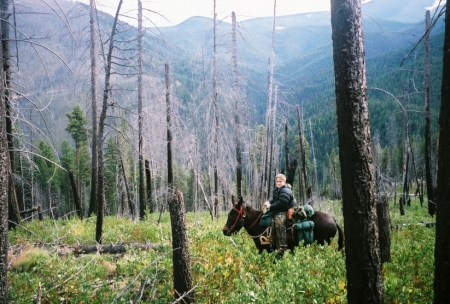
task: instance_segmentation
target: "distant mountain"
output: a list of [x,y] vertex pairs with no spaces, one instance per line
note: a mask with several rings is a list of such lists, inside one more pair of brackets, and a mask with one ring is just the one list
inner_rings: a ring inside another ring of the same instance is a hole
[[[87,32],[89,22],[87,5],[67,1],[51,9],[41,1],[23,0],[18,12],[19,41],[26,36],[39,38],[39,43],[58,53],[58,57],[35,46],[19,43],[21,72],[31,92],[44,100],[54,100],[47,108],[52,111],[54,130],[60,132],[56,137],[63,138],[66,120],[65,115],[75,103],[88,102],[87,83],[89,66]],[[318,12],[276,17],[275,50],[275,80],[286,97],[285,102],[290,105],[304,104],[306,119],[311,118],[312,124],[321,130],[321,135],[317,135],[318,159],[323,159],[336,144],[330,139],[334,129],[334,79],[330,17],[330,12]],[[173,93],[183,104],[182,111],[189,114],[210,94],[213,19],[202,17],[192,17],[178,25],[158,29],[148,28],[145,37],[145,70],[151,84],[146,87],[148,96],[158,99],[158,94],[163,94],[163,62],[170,62],[176,85]],[[413,48],[424,32],[425,7],[431,6],[435,0],[371,0],[362,5],[365,46],[369,87],[373,83],[388,88],[401,86],[393,76],[399,69],[400,62]],[[255,123],[263,123],[267,97],[267,77],[269,48],[273,25],[271,17],[248,19],[239,23],[238,55],[240,79],[249,104],[256,110]],[[231,87],[231,24],[219,21],[217,28],[219,85],[224,97]],[[122,22],[118,38],[120,42],[120,55],[132,59],[135,54],[136,29]],[[103,42],[110,33],[112,16],[100,12],[99,19]],[[420,58],[422,50],[419,46],[406,63],[412,68],[420,69],[423,62]],[[442,20],[436,26],[432,33],[437,44],[434,49],[438,49],[443,30]],[[134,91],[135,83],[130,76],[119,84]],[[421,82],[416,72],[414,86],[419,87]],[[384,127],[379,122],[374,133],[380,133]],[[439,57],[437,53],[433,65],[439,66]],[[373,92],[368,97],[376,97],[378,102],[381,97]],[[43,61],[47,64],[45,69],[41,67]],[[127,73],[133,74],[134,70],[130,68]],[[415,133],[420,135],[420,125]],[[99,82],[100,88],[103,82],[100,76]],[[103,60],[100,54],[100,67]]]
[[406,23],[417,23],[425,18],[425,11],[427,7],[431,7],[435,2],[434,0],[374,0],[370,1],[367,1],[362,7],[364,18],[368,17],[375,19],[384,19],[397,22]]

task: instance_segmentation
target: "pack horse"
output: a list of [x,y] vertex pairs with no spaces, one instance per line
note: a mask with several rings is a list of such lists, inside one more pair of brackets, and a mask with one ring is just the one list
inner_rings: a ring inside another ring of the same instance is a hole
[[[223,229],[223,234],[226,236],[230,236],[244,228],[253,240],[260,253],[264,250],[271,252],[277,249],[267,240],[270,240],[270,229],[259,224],[263,212],[256,209],[251,206],[244,204],[242,197],[238,203],[233,197],[233,208],[229,211],[227,221]],[[343,231],[332,216],[324,212],[319,211],[315,211],[310,220],[314,222],[314,226],[313,230],[314,234],[314,241],[320,245],[329,244],[337,232],[338,234],[338,248],[340,251],[343,247]],[[298,243],[294,234],[288,231],[288,249],[292,250]]]

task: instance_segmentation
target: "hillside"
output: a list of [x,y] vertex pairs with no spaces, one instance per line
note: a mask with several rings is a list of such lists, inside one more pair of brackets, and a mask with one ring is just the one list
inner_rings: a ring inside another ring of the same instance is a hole
[[[64,1],[51,9],[41,2],[27,0],[21,2],[18,12],[19,41],[32,37],[44,48],[25,42],[18,43],[20,73],[16,73],[15,79],[23,85],[17,89],[30,99],[36,108],[43,109],[44,121],[36,117],[31,118],[34,125],[47,130],[57,147],[67,135],[64,130],[67,120],[65,116],[75,104],[81,104],[86,112],[90,111],[88,78],[89,73],[88,16],[87,6],[76,2]],[[316,149],[316,158],[323,163],[331,151],[337,147],[335,127],[334,98],[334,81],[330,19],[329,11],[280,17],[276,18],[275,49],[275,81],[279,87],[283,105],[277,113],[281,122],[283,117],[293,120],[295,115],[294,106],[303,105],[305,122],[311,121]],[[200,111],[210,99],[212,47],[212,18],[193,17],[176,26],[147,30],[144,44],[145,52],[146,94],[149,98],[148,112],[158,118],[150,123],[149,128],[154,129],[161,125],[164,117],[164,87],[163,67],[165,62],[170,62],[175,85],[173,91],[181,117],[194,124],[192,117],[201,117]],[[373,0],[363,4],[365,46],[369,87],[374,87],[388,91],[398,96],[404,87],[398,80],[407,77],[408,88],[421,91],[423,60],[423,47],[419,46],[401,68],[400,63],[424,32],[424,7],[431,5],[433,0],[419,0],[404,6],[399,1]],[[249,108],[243,122],[251,128],[264,122],[267,94],[267,65],[272,27],[272,18],[256,18],[239,22],[238,58],[241,88]],[[114,96],[127,111],[135,111],[136,81],[133,77],[136,29],[122,21],[118,37],[121,46],[116,54],[117,58],[124,58],[117,72],[128,77],[114,76],[116,92]],[[228,102],[232,85],[231,64],[231,25],[224,21],[217,24],[218,50],[218,84],[224,122],[230,113]],[[369,99],[372,121],[372,133],[378,135],[383,147],[389,140],[386,130],[388,117],[395,108],[395,102],[385,100],[386,96],[379,91],[369,89]],[[437,101],[440,81],[441,52],[443,24],[440,20],[432,32],[433,46],[433,98]],[[106,42],[113,17],[104,13],[99,13],[99,38]],[[411,134],[420,139],[423,127],[419,114],[415,115],[411,124]],[[423,96],[418,93],[409,99],[410,108],[421,112]],[[103,56],[100,48],[98,83],[100,90],[103,84],[102,72]],[[27,100],[20,99],[19,111],[24,114],[31,107]],[[399,126],[401,118],[397,115],[393,118]],[[438,102],[434,102],[433,111],[437,114]],[[407,74],[407,69],[419,71]]]

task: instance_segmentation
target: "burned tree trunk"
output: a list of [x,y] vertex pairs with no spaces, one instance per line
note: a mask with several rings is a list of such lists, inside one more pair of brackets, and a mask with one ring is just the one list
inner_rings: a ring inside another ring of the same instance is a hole
[[185,207],[182,193],[176,188],[168,203],[171,221],[173,257],[173,272],[174,280],[175,298],[183,297],[184,303],[194,303],[193,281],[190,258],[189,245],[185,215]]
[[431,123],[430,100],[430,43],[429,39],[430,23],[430,13],[428,9],[426,12],[426,17],[425,52],[426,53],[425,60],[425,175],[427,191],[428,205],[428,213],[432,216],[436,213],[435,206],[436,203],[434,195],[434,188],[432,175],[431,154]]
[[152,213],[155,211],[153,204],[152,197],[152,178],[151,173],[150,164],[148,160],[145,160],[145,164],[146,184],[147,196],[148,200],[149,212]]
[[109,39],[109,45],[105,70],[105,83],[103,95],[102,111],[101,112],[99,122],[99,130],[97,139],[98,149],[98,178],[97,201],[97,210],[96,233],[95,239],[100,244],[102,243],[103,221],[106,205],[104,172],[103,149],[103,140],[105,124],[109,98],[111,93],[111,83],[110,83],[112,59],[112,54],[114,46],[114,37],[116,32],[116,28],[121,6],[124,0],[119,0],[117,9],[112,28],[111,35]]
[[140,0],[138,0],[138,66],[138,121],[139,155],[139,217],[142,221],[144,219],[147,196],[145,179],[144,170],[145,165],[144,160],[144,147],[143,124],[143,51],[142,42],[144,33],[142,23],[142,4]]
[[218,140],[219,124],[219,114],[217,98],[217,62],[216,25],[216,16],[217,18],[216,9],[216,0],[214,0],[214,6],[213,29],[213,108],[214,116],[213,114],[214,124],[214,154],[213,158],[214,182],[214,207],[215,217],[218,218],[219,216],[219,197],[218,188],[219,180],[218,174],[219,144]]
[[297,119],[299,136],[299,140],[300,150],[299,148],[301,162],[300,166],[301,168],[300,177],[302,173],[303,175],[303,179],[302,177],[303,182],[301,183],[299,177],[299,184],[301,189],[300,191],[301,195],[302,205],[304,205],[306,201],[306,198],[308,198],[311,196],[307,196],[308,182],[307,170],[306,161],[306,155],[304,143],[303,125],[301,117],[300,110],[299,106],[297,104]]
[[92,110],[92,135],[91,158],[91,188],[88,217],[92,214],[96,214],[97,212],[98,179],[98,126],[97,111],[98,113],[97,90],[97,79],[96,70],[97,66],[96,61],[96,55],[95,24],[95,13],[96,11],[95,0],[90,0],[90,33],[91,43],[90,47],[91,67],[91,88]]
[[297,161],[295,158],[293,162],[290,161],[290,157],[289,150],[290,152],[289,145],[289,138],[287,121],[285,119],[285,143],[286,173],[286,183],[290,184],[292,186],[294,185],[295,177],[295,173],[297,166]]
[[234,86],[235,116],[236,143],[236,183],[237,197],[240,199],[242,196],[242,165],[241,142],[241,137],[240,114],[240,95],[239,84],[238,67],[237,50],[236,27],[236,16],[234,12],[232,12],[232,29],[233,57],[233,82]]
[[271,187],[268,175],[271,169],[269,157],[271,158],[269,147],[272,129],[270,125],[270,118],[272,114],[271,111],[272,104],[273,86],[274,59],[274,46],[276,23],[276,0],[274,0],[274,9],[272,31],[271,42],[269,50],[268,69],[267,87],[268,89],[266,109],[266,136],[263,155],[263,170],[261,178],[261,182],[260,195],[261,200],[265,200],[270,194]]
[[83,219],[82,213],[82,209],[80,199],[79,194],[76,183],[73,170],[69,170],[69,177],[71,185],[74,201],[76,207],[76,211],[80,219]]
[[1,15],[2,50],[3,68],[4,77],[3,78],[4,83],[3,86],[3,94],[5,102],[5,117],[5,122],[7,141],[9,153],[9,170],[10,177],[8,180],[8,210],[9,228],[15,228],[17,224],[20,224],[21,220],[20,213],[16,191],[14,175],[15,171],[14,141],[13,134],[13,126],[12,115],[13,107],[11,103],[12,87],[11,57],[10,48],[10,32],[9,15],[10,17],[9,8],[10,0],[0,0]]
[[[0,303],[8,303],[8,261],[7,259],[9,246],[8,241],[8,181],[10,177],[9,172],[10,163],[8,149],[7,134],[5,118],[6,116],[6,108],[4,94],[3,66],[0,66],[0,226],[1,224],[0,231]],[[0,30],[3,25],[1,21],[0,26]]]
[[165,71],[166,93],[166,107],[167,129],[167,162],[168,178],[168,182],[169,194],[172,190],[173,184],[173,176],[172,153],[172,130],[171,119],[172,109],[170,95],[170,68],[169,63],[165,63]]
[[336,103],[337,120],[342,183],[343,213],[345,221],[345,236],[346,244],[345,248],[347,277],[347,295],[348,303],[384,303],[383,277],[379,247],[376,205],[374,166],[372,153],[367,95],[367,89],[361,9],[361,0],[331,0],[331,16],[335,81]]
[[445,26],[444,47],[441,98],[441,106],[439,120],[438,170],[437,181],[437,203],[436,226],[435,260],[434,297],[434,303],[444,303],[448,302],[448,276],[450,272],[450,196],[450,132],[450,17],[449,2],[447,0],[445,18]]
[[383,263],[391,261],[391,257],[390,246],[391,248],[390,239],[390,232],[391,226],[390,221],[389,204],[388,197],[385,195],[380,198],[377,204],[378,227],[379,231],[379,236],[380,252],[381,262]]

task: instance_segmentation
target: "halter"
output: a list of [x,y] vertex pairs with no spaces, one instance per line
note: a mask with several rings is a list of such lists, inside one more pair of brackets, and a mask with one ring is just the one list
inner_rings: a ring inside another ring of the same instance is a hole
[[231,229],[232,231],[238,222],[240,218],[241,220],[241,225],[244,226],[244,222],[246,214],[244,214],[244,209],[242,205],[241,204],[239,211],[237,208],[233,207],[233,211],[234,210],[238,212],[238,216],[237,216],[235,221],[231,227],[230,226],[230,231]]
[[231,229],[232,231],[240,219],[241,221],[241,225],[247,230],[251,229],[259,220],[262,215],[262,213],[259,214],[259,215],[253,223],[247,228],[245,228],[244,224],[246,215],[245,210],[245,209],[241,204],[239,211],[237,208],[233,207],[233,211],[234,210],[238,212],[238,216],[237,216],[235,221],[231,227]]

